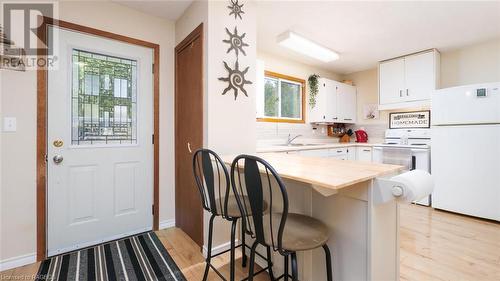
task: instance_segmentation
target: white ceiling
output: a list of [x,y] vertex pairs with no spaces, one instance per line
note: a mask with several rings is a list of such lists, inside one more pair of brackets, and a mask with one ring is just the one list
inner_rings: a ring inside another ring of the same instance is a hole
[[[456,1],[438,2],[380,2],[288,1],[258,1],[258,49],[267,53],[287,58],[342,74],[363,70],[376,66],[378,61],[430,48],[437,48],[442,51],[458,48],[467,45],[500,37],[500,1],[490,2],[460,2]],[[276,37],[287,30],[291,30],[322,45],[340,53],[340,60],[328,63],[323,63],[288,50],[276,44]]]
[[[364,2],[350,1],[277,1],[257,1],[258,31],[258,50],[342,74],[368,69],[376,66],[378,61],[430,48],[436,48],[445,51],[500,37],[500,1],[481,2],[473,1],[468,2],[460,1],[403,1],[399,2],[391,1]],[[340,60],[328,63],[323,63],[288,50],[278,45],[275,38],[288,29],[340,53]],[[145,1],[111,0],[149,14],[175,21],[180,17],[193,0],[153,0]]]
[[133,1],[121,0],[112,0],[112,1],[129,7],[143,12],[148,14],[160,17],[170,20],[175,21],[180,17],[193,1],[194,0],[155,0],[151,1],[137,0]]

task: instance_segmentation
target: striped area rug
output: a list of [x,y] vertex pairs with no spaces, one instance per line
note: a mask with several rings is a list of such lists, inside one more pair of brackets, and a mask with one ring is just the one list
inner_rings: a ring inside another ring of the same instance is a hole
[[185,278],[154,232],[148,232],[142,234],[77,251],[53,257],[42,262],[36,280],[65,281],[90,281],[94,280],[99,281],[113,281],[117,280],[132,281],[166,280],[171,281],[185,281]]

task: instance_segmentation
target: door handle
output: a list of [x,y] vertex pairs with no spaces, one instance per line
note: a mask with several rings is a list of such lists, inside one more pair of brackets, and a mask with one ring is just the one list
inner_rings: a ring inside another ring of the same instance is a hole
[[189,153],[193,153],[192,152],[191,146],[189,142],[187,142],[187,146]]
[[56,164],[60,164],[63,160],[64,159],[62,155],[55,155],[53,158],[54,163]]

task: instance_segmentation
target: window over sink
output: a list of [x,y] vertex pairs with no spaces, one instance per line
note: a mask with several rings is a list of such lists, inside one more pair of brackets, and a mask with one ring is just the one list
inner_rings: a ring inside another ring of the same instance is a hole
[[258,91],[257,104],[257,121],[268,122],[305,123],[305,80],[269,71],[265,71],[263,83],[260,85],[265,88]]

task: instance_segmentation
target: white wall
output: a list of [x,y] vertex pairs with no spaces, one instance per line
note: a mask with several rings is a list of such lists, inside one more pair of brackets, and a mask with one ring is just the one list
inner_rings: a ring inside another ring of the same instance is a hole
[[[264,62],[264,69],[270,71],[286,75],[305,80],[306,82],[306,101],[308,101],[308,94],[309,90],[307,80],[311,74],[317,74],[322,77],[338,81],[341,81],[341,77],[338,74],[315,67],[297,62],[286,58],[274,56],[259,50],[257,54],[258,60]],[[257,122],[257,140],[282,139],[286,139],[289,134],[296,135],[300,134],[308,138],[319,138],[326,137],[326,131],[325,126],[311,125],[308,121],[308,102],[306,102],[306,124],[293,123]],[[329,138],[333,141],[337,141],[338,139]],[[313,127],[317,128],[313,134]],[[324,133],[320,132],[323,128]]]
[[500,81],[500,39],[494,40],[469,46],[448,52],[441,53],[441,87],[443,88],[470,84],[490,82],[496,82]]
[[[0,248],[0,261],[25,255],[33,254],[36,250],[36,204],[35,200],[36,177],[36,72],[32,71],[20,72],[0,71],[2,77],[1,94],[1,116],[17,116],[18,130],[14,133],[1,133],[1,181],[0,193],[1,197]],[[121,5],[109,2],[73,1],[73,2],[59,2],[59,15],[62,20],[68,21],[160,44],[160,222],[174,219],[173,160],[173,50],[175,42],[174,23],[136,11]]]
[[[220,153],[255,153],[255,135],[256,71],[256,5],[255,1],[239,1],[244,4],[242,20],[229,16],[228,1],[210,1],[209,5],[208,44],[208,71],[207,75],[208,87],[207,91],[208,99],[207,109],[208,113],[208,147]],[[227,87],[228,83],[218,80],[219,77],[227,77],[228,74],[223,65],[224,60],[232,69],[236,60],[234,51],[227,53],[229,44],[221,42],[229,37],[224,28],[228,28],[232,33],[236,25],[238,29],[238,34],[247,33],[243,41],[250,45],[245,48],[246,56],[240,53],[239,58],[240,72],[249,66],[249,69],[245,76],[246,80],[254,82],[244,86],[249,95],[247,97],[240,91],[236,100],[231,89],[226,95],[222,95],[223,90]]]

